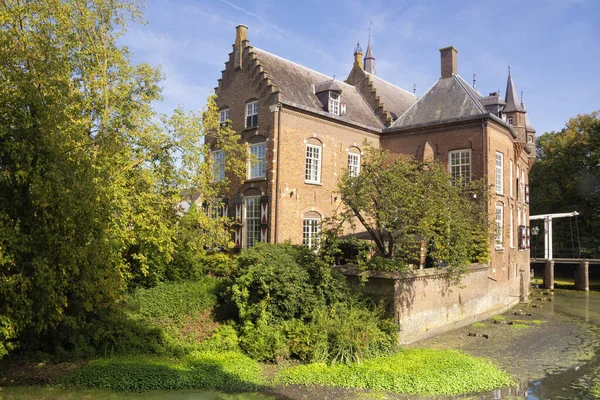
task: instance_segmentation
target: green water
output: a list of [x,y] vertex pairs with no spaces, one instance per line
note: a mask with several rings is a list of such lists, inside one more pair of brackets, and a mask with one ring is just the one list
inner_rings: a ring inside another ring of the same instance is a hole
[[5,400],[97,400],[118,400],[122,399],[133,400],[162,400],[166,399],[173,400],[274,400],[282,398],[258,393],[226,394],[213,391],[185,390],[163,391],[155,391],[140,393],[119,392],[119,393],[94,390],[89,390],[81,389],[71,390],[53,387],[22,387],[0,388],[0,399]]

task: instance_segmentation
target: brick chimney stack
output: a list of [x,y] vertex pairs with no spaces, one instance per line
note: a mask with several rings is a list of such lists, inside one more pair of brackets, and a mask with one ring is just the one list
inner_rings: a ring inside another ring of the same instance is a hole
[[236,36],[234,48],[234,67],[241,70],[242,66],[243,48],[247,39],[248,27],[244,25],[238,25],[236,28]]
[[441,79],[449,78],[457,74],[457,56],[458,50],[452,46],[440,49],[441,57]]

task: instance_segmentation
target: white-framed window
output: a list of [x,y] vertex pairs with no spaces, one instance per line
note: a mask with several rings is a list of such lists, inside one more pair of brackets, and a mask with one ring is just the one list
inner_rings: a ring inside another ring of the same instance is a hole
[[249,146],[250,158],[248,165],[248,179],[260,178],[264,178],[266,175],[266,143],[262,143],[252,144]]
[[471,178],[471,149],[465,150],[458,150],[449,152],[449,171],[452,177],[455,181],[470,182]]
[[226,207],[225,203],[222,201],[223,200],[218,198],[213,200],[212,204],[209,205],[209,216],[213,219],[219,218],[227,216],[226,211]]
[[223,150],[217,150],[212,152],[213,170],[213,180],[216,182],[223,180],[225,177],[225,154]]
[[260,241],[261,231],[261,210],[260,197],[256,196],[257,197],[245,197],[245,244],[246,248],[251,247],[256,243]]
[[514,227],[513,223],[514,215],[514,207],[511,206],[510,212],[509,229],[510,227],[509,236],[509,242],[511,250],[513,247],[514,249],[514,231],[513,233]]
[[309,183],[320,183],[321,156],[321,146],[316,145],[312,144],[306,144],[306,158],[305,177],[305,181]]
[[360,171],[360,153],[355,153],[349,152],[348,155],[348,173],[350,177],[354,177],[358,175]]
[[226,124],[229,119],[230,121],[230,110],[229,108],[225,108],[225,109],[220,110],[219,115],[219,123],[222,124]]
[[[524,169],[523,167],[521,170],[520,190],[521,190],[520,198],[522,202],[525,202],[526,201],[525,194],[525,184],[526,186]],[[525,221],[523,225],[527,225]]]
[[497,152],[496,151],[495,164],[495,179],[496,193],[501,194],[503,194],[503,153]]
[[533,136],[529,135],[531,136],[528,136],[528,143],[533,143]]
[[495,244],[496,248],[502,248],[503,246],[503,206],[501,205],[496,205],[495,231]]
[[258,101],[253,101],[246,104],[246,128],[250,128],[257,127],[258,125]]
[[510,196],[512,199],[513,195],[513,168],[514,168],[513,164],[513,160],[510,160],[509,165],[510,168],[509,173],[509,184]]
[[340,95],[337,93],[331,91],[329,92],[328,111],[331,113],[335,115],[339,115],[340,111]]
[[309,248],[313,249],[317,249],[319,245],[319,238],[321,223],[320,219],[316,218],[303,218],[303,244]]
[[508,118],[507,121],[510,126],[513,126],[513,122],[514,122],[513,118]]

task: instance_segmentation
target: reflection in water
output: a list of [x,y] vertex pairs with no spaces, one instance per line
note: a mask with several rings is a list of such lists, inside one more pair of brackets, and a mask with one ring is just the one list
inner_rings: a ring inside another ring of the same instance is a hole
[[[593,381],[600,373],[600,353],[596,353],[595,357],[583,365],[556,374],[552,374],[539,381],[532,382],[529,386],[528,400],[555,399],[592,399],[592,397],[587,393]],[[578,338],[583,344],[589,346],[590,351],[598,347],[589,339],[600,332],[600,293],[575,291],[557,290],[553,296],[552,311],[558,314],[569,316],[590,323],[583,329],[584,335]],[[584,334],[587,330],[588,335]]]

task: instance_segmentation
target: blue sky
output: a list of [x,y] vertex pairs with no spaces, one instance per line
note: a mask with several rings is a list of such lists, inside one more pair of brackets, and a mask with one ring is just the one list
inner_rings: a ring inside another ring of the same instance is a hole
[[248,38],[253,45],[341,80],[346,78],[352,66],[354,48],[358,39],[366,51],[369,23],[373,22],[371,39],[378,76],[410,91],[416,83],[418,97],[430,88],[440,76],[439,48],[454,45],[458,50],[458,73],[470,83],[474,72],[477,76],[477,89],[484,95],[500,89],[504,98],[509,63],[517,91],[523,91],[530,120],[538,133],[560,130],[570,117],[600,109],[600,2],[594,0],[470,1],[415,0],[411,1],[357,0],[328,1],[220,0],[146,0],[144,17],[147,25],[132,25],[122,41],[134,54],[133,61],[161,65],[166,76],[163,86],[164,101],[157,105],[158,111],[168,113],[178,104],[187,109],[201,109],[209,93],[216,85],[235,38],[235,25],[244,24],[249,28]]

